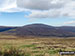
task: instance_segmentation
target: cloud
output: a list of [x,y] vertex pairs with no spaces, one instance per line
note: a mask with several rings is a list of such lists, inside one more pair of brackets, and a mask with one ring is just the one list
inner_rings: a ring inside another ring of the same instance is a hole
[[64,24],[75,24],[75,21],[70,21],[68,22],[64,22]]
[[32,13],[28,15],[25,15],[25,17],[30,18],[53,18],[61,16],[60,15],[60,11],[58,10],[51,10],[49,11],[42,11],[44,12],[40,11],[31,11]]
[[24,11],[28,11],[32,12],[28,15],[25,15],[25,17],[32,18],[46,18],[59,17],[70,17],[75,18],[75,0],[1,0],[3,1],[0,0],[0,12],[19,12]]
[[[25,17],[29,17],[29,18],[52,18],[52,17],[72,17],[72,18],[75,18],[75,1],[74,0],[38,0],[36,1],[36,0],[19,0],[17,2],[17,6],[21,8],[25,8],[25,9],[31,9],[31,10],[34,10],[34,11],[31,11],[33,13],[30,14]],[[36,10],[36,11],[35,11]]]
[[55,9],[63,7],[65,4],[63,0],[18,0],[17,3],[18,6],[22,8],[30,9],[37,10],[44,10]]
[[0,12],[4,12],[9,10],[10,12],[10,9],[18,7],[16,5],[16,0],[0,0]]

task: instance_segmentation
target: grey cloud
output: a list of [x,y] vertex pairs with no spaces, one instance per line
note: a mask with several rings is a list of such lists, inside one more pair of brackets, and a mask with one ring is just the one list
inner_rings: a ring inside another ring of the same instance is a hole
[[[75,14],[71,12],[73,7],[74,7],[74,5],[72,5],[72,3],[74,4],[74,1],[71,0],[17,0],[17,5],[19,8],[30,9],[32,13],[24,17],[29,17],[29,18],[51,18],[51,17],[60,17],[60,16],[66,16],[66,17],[68,16],[69,17],[69,16],[74,16],[72,14]],[[32,10],[36,10],[36,11],[32,11]],[[44,10],[44,11],[43,11]],[[38,12],[37,11],[38,11]],[[71,14],[71,15],[70,15]]]
[[26,16],[25,14],[25,17],[34,18],[45,18],[58,17],[62,17],[66,16],[67,17],[71,17],[75,18],[75,0],[0,0],[0,12],[18,12],[25,11],[23,12],[28,11],[32,12],[28,15]]
[[17,6],[22,8],[29,9],[40,10],[44,10],[55,9],[63,7],[65,4],[63,1],[64,0],[59,1],[61,0],[56,1],[54,0],[17,0]]

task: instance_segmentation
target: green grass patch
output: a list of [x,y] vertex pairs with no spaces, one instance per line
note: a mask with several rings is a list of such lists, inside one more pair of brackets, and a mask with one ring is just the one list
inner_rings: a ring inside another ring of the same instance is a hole
[[36,54],[38,55],[34,55],[37,56],[45,56],[45,54]]
[[36,45],[31,45],[33,44],[29,45],[23,45],[19,47],[23,48],[28,47],[28,48],[32,47],[36,47]]
[[48,53],[50,54],[54,54],[58,53],[58,50],[49,50]]
[[37,51],[32,51],[32,53],[40,53],[40,51],[39,51],[35,50]]
[[35,50],[39,48],[34,47],[31,49]]

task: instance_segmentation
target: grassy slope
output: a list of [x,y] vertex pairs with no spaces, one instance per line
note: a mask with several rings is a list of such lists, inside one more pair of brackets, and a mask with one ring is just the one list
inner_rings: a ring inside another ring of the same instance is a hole
[[[4,53],[8,53],[8,51],[5,52],[4,50],[10,50],[12,48],[14,48],[18,50],[20,49],[21,50],[25,53],[28,53],[26,55],[31,56],[59,56],[58,52],[59,52],[60,49],[67,51],[75,51],[75,38],[67,38],[69,39],[65,38],[67,39],[61,38],[25,38],[27,39],[22,38],[18,38],[15,36],[13,36],[9,35],[11,36],[7,35],[0,35],[0,52],[3,52],[4,51]],[[10,56],[9,54],[8,56]],[[22,54],[21,56],[23,56]],[[16,50],[15,51],[16,53]],[[18,52],[18,51],[17,50],[17,52]],[[17,56],[17,55],[16,54],[16,56]],[[72,54],[72,56],[73,56],[73,55]],[[24,56],[25,56],[25,55],[24,55]]]

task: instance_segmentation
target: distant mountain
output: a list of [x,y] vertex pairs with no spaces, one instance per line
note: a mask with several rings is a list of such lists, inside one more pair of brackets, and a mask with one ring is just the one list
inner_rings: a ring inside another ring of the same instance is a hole
[[[0,28],[0,30],[1,30],[3,31],[0,31],[1,33],[6,34],[12,34],[18,36],[44,36],[51,37],[49,36],[60,37],[75,37],[75,27],[69,26],[56,27],[43,24],[29,24],[31,25],[27,25],[20,27],[15,27],[11,28],[13,27],[8,27]],[[6,30],[2,30],[3,29],[7,29]]]
[[52,35],[48,33],[55,31],[54,30],[55,28],[54,27],[42,24],[30,24],[32,25],[27,25],[17,29],[16,32],[17,30],[17,35],[26,36],[30,36],[28,35],[33,36],[47,36]]
[[30,24],[32,25],[27,25],[20,28],[16,29],[17,35],[24,36],[49,36],[62,37],[70,37],[73,36],[71,37],[75,36],[75,32],[73,31],[75,31],[75,27],[67,27],[69,26],[63,27],[55,27],[43,24]]
[[58,28],[61,30],[70,31],[68,32],[72,31],[70,32],[75,32],[75,26],[63,26]]
[[6,31],[17,28],[18,27],[12,27],[0,26],[0,32]]

